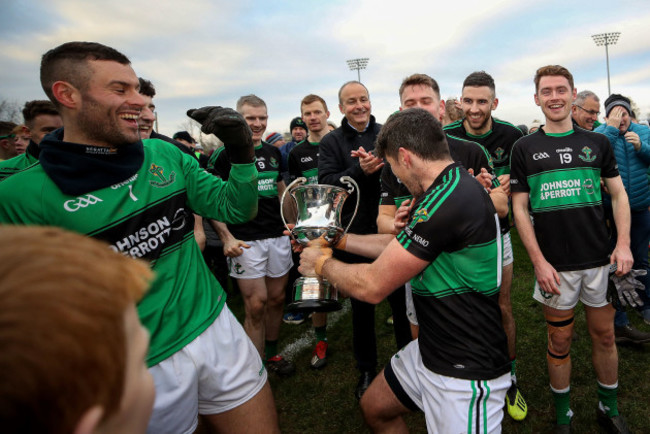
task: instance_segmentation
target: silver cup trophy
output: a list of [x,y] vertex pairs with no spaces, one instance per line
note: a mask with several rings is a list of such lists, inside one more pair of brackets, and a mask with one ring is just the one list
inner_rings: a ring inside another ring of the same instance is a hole
[[[281,216],[286,228],[297,242],[305,247],[310,241],[322,238],[330,246],[336,245],[348,230],[357,213],[359,202],[359,188],[356,182],[349,176],[342,176],[340,182],[348,186],[348,190],[337,186],[322,184],[305,184],[307,180],[303,177],[298,178],[289,185],[284,192],[281,199]],[[338,300],[338,291],[324,278],[302,276],[295,281],[293,287],[293,302],[288,305],[287,310],[294,312],[329,312],[338,310],[342,307]],[[343,229],[341,222],[341,215],[344,202],[356,188],[357,194],[357,200],[354,212],[347,227]],[[283,211],[284,201],[288,191],[295,201],[297,213],[296,222],[293,230],[288,227]]]

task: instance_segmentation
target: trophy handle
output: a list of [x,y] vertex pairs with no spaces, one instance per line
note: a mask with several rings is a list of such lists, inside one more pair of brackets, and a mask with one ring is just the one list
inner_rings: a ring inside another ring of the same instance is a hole
[[280,212],[283,223],[285,227],[290,233],[292,238],[294,238],[293,231],[289,228],[283,213],[283,206],[286,194],[296,185],[304,184],[308,180],[304,177],[299,177],[289,184],[285,189],[281,198],[280,208]]
[[357,195],[357,199],[355,209],[353,215],[350,220],[346,228],[345,229],[344,234],[347,233],[356,215],[360,201],[360,190],[357,183],[352,177],[348,176],[343,176],[338,180],[342,183],[348,185],[348,193],[350,194],[354,191],[356,186]]

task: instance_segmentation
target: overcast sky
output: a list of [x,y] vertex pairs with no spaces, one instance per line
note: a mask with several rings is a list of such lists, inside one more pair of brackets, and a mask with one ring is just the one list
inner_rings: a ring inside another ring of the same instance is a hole
[[399,107],[398,88],[403,77],[416,72],[428,73],[439,82],[443,97],[459,96],[463,79],[474,70],[485,70],[495,78],[500,103],[495,116],[518,125],[542,118],[540,109],[534,104],[532,78],[538,66],[561,63],[573,73],[578,90],[591,89],[604,99],[607,95],[605,48],[594,45],[591,34],[620,31],[618,43],[609,49],[612,92],[631,96],[641,109],[640,118],[650,117],[650,8],[647,0],[629,0],[622,2],[553,0],[537,1],[509,0],[413,1],[333,0],[327,1],[189,0],[185,1],[1,0],[0,29],[0,99],[20,102],[45,98],[38,79],[39,59],[46,50],[71,40],[97,41],[118,49],[129,57],[137,74],[154,82],[157,90],[156,102],[160,133],[170,135],[183,127],[186,109],[207,105],[233,106],[240,95],[255,93],[267,102],[270,117],[267,132],[288,131],[290,119],[299,114],[300,99],[313,92],[327,100],[333,122],[340,124],[337,95],[340,84],[357,78],[357,72],[348,70],[346,59],[369,57],[367,69],[361,71],[361,80],[369,88],[374,115],[380,123]]

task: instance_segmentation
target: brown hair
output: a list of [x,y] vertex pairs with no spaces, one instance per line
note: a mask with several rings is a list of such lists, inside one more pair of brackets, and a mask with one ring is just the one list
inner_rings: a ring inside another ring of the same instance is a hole
[[323,106],[325,111],[327,112],[328,110],[327,104],[323,98],[317,95],[313,94],[309,94],[303,98],[301,102],[300,108],[301,114],[302,112],[302,106],[310,104],[316,102],[321,102]]
[[429,112],[420,108],[412,108],[395,112],[388,119],[381,129],[376,141],[375,148],[378,157],[383,158],[388,157],[397,160],[400,146],[407,149],[423,159],[430,161],[436,161],[450,158],[448,144],[441,123]]
[[80,90],[86,90],[92,74],[88,61],[104,60],[117,62],[126,65],[130,65],[130,60],[117,50],[99,43],[74,41],[66,43],[48,51],[43,56],[41,61],[40,78],[42,87],[49,99],[59,108],[60,104],[53,95],[52,86],[56,81],[66,81]]
[[0,121],[0,135],[7,135],[11,134],[13,130],[17,125],[16,123],[8,121]]
[[129,304],[140,299],[148,287],[153,274],[145,262],[129,258],[114,252],[104,243],[57,228],[6,226],[0,228],[0,349],[0,419],[6,432],[31,432],[70,433],[86,411],[97,404],[104,408],[103,421],[118,411],[125,383],[127,345],[124,327],[124,315]]
[[451,123],[463,118],[464,114],[461,108],[455,104],[458,103],[458,99],[454,97],[449,97],[445,103],[445,117],[449,119]]
[[534,79],[536,94],[539,90],[539,83],[542,77],[547,76],[562,76],[568,79],[570,87],[571,92],[574,88],[574,82],[572,74],[566,68],[559,65],[548,65],[539,68],[536,72]]
[[47,100],[33,100],[26,102],[22,111],[24,121],[27,127],[31,129],[34,125],[34,120],[37,116],[45,114],[46,115],[50,115],[59,116],[59,112],[51,101]]
[[12,132],[10,133],[17,135],[26,133],[29,134],[29,129],[26,125],[22,124],[20,124],[13,128]]
[[439,86],[436,80],[426,74],[417,73],[409,76],[404,79],[399,89],[399,93],[400,101],[404,90],[408,86],[412,86],[421,85],[432,88],[437,96],[440,97],[440,91]]

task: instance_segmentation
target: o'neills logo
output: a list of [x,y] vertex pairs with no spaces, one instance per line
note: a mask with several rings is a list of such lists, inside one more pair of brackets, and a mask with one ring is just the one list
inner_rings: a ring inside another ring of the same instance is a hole
[[87,207],[95,204],[99,202],[103,202],[103,200],[93,195],[87,194],[88,195],[78,197],[64,202],[63,206],[66,211],[71,212],[75,212],[82,208],[86,208]]
[[137,172],[136,174],[132,176],[126,180],[120,183],[112,185],[111,188],[112,189],[117,189],[124,186],[129,184],[136,180],[138,176]]

